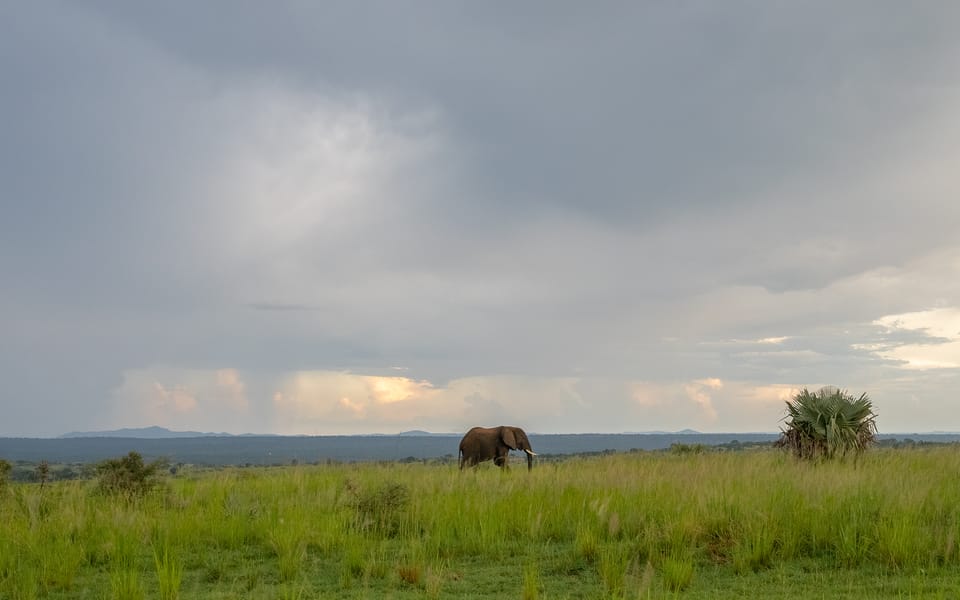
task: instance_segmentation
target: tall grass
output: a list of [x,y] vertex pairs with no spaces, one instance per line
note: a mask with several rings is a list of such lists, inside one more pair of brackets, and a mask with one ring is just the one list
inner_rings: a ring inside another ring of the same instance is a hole
[[177,600],[180,595],[180,589],[182,577],[182,566],[178,560],[172,556],[168,547],[165,543],[161,548],[154,548],[154,561],[159,589],[159,595],[162,600]]
[[804,464],[777,452],[634,453],[545,464],[529,472],[482,468],[462,473],[450,466],[376,464],[187,472],[169,480],[164,490],[136,500],[118,502],[97,493],[93,482],[47,483],[41,493],[38,485],[12,484],[0,492],[0,598],[82,597],[86,590],[100,590],[96,597],[324,597],[345,589],[359,596],[486,596],[512,588],[516,597],[590,596],[633,597],[638,593],[686,594],[712,572],[744,576],[793,564],[818,565],[825,569],[858,569],[876,565],[901,573],[960,570],[960,485],[960,454],[952,446],[926,450],[874,451],[855,463]]

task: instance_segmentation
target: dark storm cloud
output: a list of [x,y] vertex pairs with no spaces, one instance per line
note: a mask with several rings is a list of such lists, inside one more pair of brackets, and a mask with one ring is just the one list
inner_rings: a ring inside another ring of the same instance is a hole
[[147,8],[105,2],[101,12],[193,65],[239,77],[255,73],[288,78],[308,87],[373,90],[401,101],[437,103],[449,115],[455,134],[476,162],[482,198],[464,197],[469,218],[492,218],[506,207],[515,215],[555,207],[636,227],[667,214],[695,209],[716,210],[758,202],[771,185],[858,168],[940,101],[937,86],[957,66],[950,5],[928,4],[907,8],[894,4],[860,3],[795,7],[758,2],[719,6],[708,2],[677,6],[625,3],[596,7],[545,5],[503,8],[494,5],[361,3],[267,5],[207,3],[201,6],[164,3]]
[[[0,7],[0,180],[2,184],[0,323],[9,341],[1,372],[17,417],[3,434],[89,428],[70,421],[108,412],[124,372],[158,365],[191,369],[237,368],[272,373],[317,369],[383,373],[398,364],[435,383],[482,375],[612,378],[581,389],[621,391],[627,380],[734,378],[772,384],[890,374],[897,364],[876,354],[876,318],[960,302],[949,275],[960,211],[954,201],[958,57],[954,4],[646,4],[497,6],[492,4],[176,2],[141,4],[96,1],[82,4],[45,2]],[[728,340],[780,338],[781,344],[727,345]],[[52,406],[63,406],[48,425],[33,422]],[[269,399],[271,385],[261,381],[247,386]],[[610,402],[611,415],[623,413],[622,399]]]

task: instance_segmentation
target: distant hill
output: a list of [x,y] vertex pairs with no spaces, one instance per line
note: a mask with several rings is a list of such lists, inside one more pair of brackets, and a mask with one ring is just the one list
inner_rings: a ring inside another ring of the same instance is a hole
[[[322,436],[232,435],[172,431],[158,427],[149,428],[68,434],[59,438],[0,438],[0,458],[10,461],[69,463],[91,463],[124,455],[131,451],[139,452],[147,460],[163,457],[174,463],[209,465],[268,465],[333,461],[389,461],[446,457],[454,461],[458,451],[458,434],[422,434],[407,431],[402,435],[357,436],[330,435]],[[713,433],[690,434],[675,433],[619,434],[529,434],[533,449],[543,456],[638,450],[666,450],[676,443],[713,446],[736,442],[740,444],[772,443],[780,436],[774,433]],[[909,439],[915,442],[960,443],[959,434],[879,434],[879,440]]]
[[622,435],[701,435],[701,432],[691,429],[684,429],[679,431],[657,430],[627,431],[623,431]]
[[[459,434],[419,434],[354,436],[333,435],[317,436],[261,436],[192,434],[188,432],[173,432],[159,428],[146,428],[146,432],[169,437],[143,437],[144,429],[97,432],[85,437],[42,439],[18,438],[0,438],[0,457],[9,460],[64,462],[94,462],[136,451],[149,460],[163,456],[172,462],[211,465],[264,465],[334,461],[361,461],[421,459],[457,456]],[[771,442],[778,437],[774,434],[704,434],[699,435],[671,434],[532,434],[528,435],[536,452],[546,456],[607,451],[650,450],[667,449],[674,443],[716,445],[736,440],[740,442]]]
[[[210,437],[283,437],[275,434],[234,434],[223,432],[174,431],[160,426],[150,426],[141,428],[123,428],[114,430],[94,431],[76,431],[63,434],[57,437],[63,439],[86,438],[122,438],[145,439],[172,439]],[[406,437],[446,437],[463,435],[459,433],[435,433],[422,430],[411,430],[393,434],[379,434],[361,435],[361,437],[401,436]],[[287,436],[291,437],[311,437],[309,436]]]
[[[139,428],[124,428],[113,430],[91,431],[76,431],[63,434],[57,437],[63,439],[88,438],[124,438],[157,440],[168,439],[215,437],[313,437],[311,436],[281,436],[277,434],[234,434],[223,432],[176,431],[160,426],[150,426]],[[359,437],[457,437],[462,436],[463,432],[431,432],[423,430],[411,430],[393,434],[384,433],[366,434],[358,434]],[[598,435],[703,435],[699,432],[690,428],[678,431],[649,431],[627,432],[623,434],[595,434]],[[529,435],[544,435],[537,432],[529,432]],[[593,434],[577,434],[581,435],[595,435]]]
[[62,438],[125,438],[148,439],[162,439],[208,437],[232,437],[230,433],[214,433],[190,431],[173,431],[163,427],[155,426],[140,428],[127,428],[105,431],[71,432],[58,436]]

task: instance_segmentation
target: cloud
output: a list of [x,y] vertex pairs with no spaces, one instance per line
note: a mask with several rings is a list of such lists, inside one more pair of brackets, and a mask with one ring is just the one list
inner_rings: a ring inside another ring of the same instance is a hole
[[716,421],[717,417],[717,412],[713,406],[710,394],[710,390],[717,390],[723,388],[723,382],[715,378],[697,381],[686,385],[685,390],[689,398],[699,406],[701,413],[701,420],[709,421]]
[[797,386],[786,384],[766,385],[748,381],[732,381],[709,377],[685,382],[680,381],[656,383],[638,382],[631,385],[631,398],[639,409],[628,413],[623,419],[632,423],[644,423],[643,427],[634,426],[634,430],[674,430],[694,428],[704,431],[774,431],[783,411],[783,402],[791,397],[797,390]]
[[216,398],[229,409],[243,411],[247,410],[249,406],[249,401],[246,394],[246,385],[241,379],[240,373],[235,369],[220,369],[216,371],[216,381],[218,388]]
[[913,315],[960,307],[960,204],[955,203],[960,89],[954,82],[957,8],[927,5],[864,15],[859,7],[626,5],[606,10],[514,10],[506,21],[496,7],[379,6],[374,19],[363,5],[230,6],[231,30],[222,29],[223,5],[173,2],[144,6],[95,1],[87,4],[33,4],[1,9],[0,28],[0,179],[5,183],[0,235],[1,376],[8,410],[0,434],[46,434],[111,425],[180,424],[191,429],[353,432],[495,424],[512,420],[529,429],[562,431],[700,427],[764,429],[764,419],[777,419],[779,391],[820,382],[869,391],[896,422],[937,424],[959,359],[955,335]]
[[889,336],[894,338],[901,333],[919,333],[923,338],[912,343],[905,341],[896,342],[890,341],[868,346],[882,357],[902,362],[906,368],[922,370],[931,369],[960,369],[960,308],[949,307],[894,315],[887,315],[874,322],[884,328]]
[[185,390],[181,388],[167,389],[159,382],[153,382],[154,393],[151,399],[153,406],[151,412],[157,417],[161,418],[169,413],[190,413],[196,410],[197,406],[197,401],[195,397]]
[[289,434],[393,433],[413,429],[455,433],[476,425],[518,424],[537,432],[612,432],[696,428],[707,431],[746,430],[772,430],[782,410],[782,401],[795,391],[789,386],[759,386],[746,382],[731,382],[709,377],[685,382],[638,382],[627,384],[616,379],[503,376],[474,377],[451,380],[445,386],[405,377],[326,371],[306,371],[258,380],[252,387],[267,391],[261,396],[249,397],[248,382],[264,376],[227,369],[206,372],[158,368],[128,374],[124,383],[116,392],[116,421],[140,425],[150,423],[183,428],[186,423],[210,431],[262,432],[266,423],[271,432]]
[[126,371],[122,382],[113,393],[113,407],[108,427],[137,427],[157,425],[171,428],[220,432],[225,431],[242,432],[237,429],[252,426],[257,419],[251,413],[251,401],[247,393],[247,386],[240,372],[234,369],[199,370],[163,367]]
[[[158,424],[175,428],[238,433],[325,434],[393,433],[413,429],[446,432],[464,431],[475,425],[517,424],[538,433],[669,431],[692,428],[704,431],[776,431],[784,414],[784,403],[801,389],[839,383],[859,393],[869,392],[886,431],[905,431],[937,410],[935,390],[951,378],[919,386],[904,379],[890,381],[884,390],[854,382],[812,380],[794,384],[773,384],[706,377],[685,381],[627,382],[613,378],[552,378],[513,376],[494,376],[454,379],[443,385],[402,377],[327,371],[306,371],[290,374],[245,373],[231,369],[204,371],[157,368],[127,373],[124,383],[115,391],[114,425],[132,426]],[[250,396],[250,388],[260,391]]]
[[441,392],[425,381],[416,381],[403,377],[393,377],[358,375],[342,372],[306,371],[287,376],[277,383],[278,388],[273,397],[273,417],[275,430],[296,433],[349,433],[364,432],[371,433],[396,432],[415,424],[425,415],[430,415],[431,423],[443,422],[436,419],[446,417],[449,428],[450,418],[438,396]]
[[436,431],[458,431],[477,424],[528,423],[562,423],[571,405],[579,405],[570,381],[504,376],[455,379],[440,387],[424,380],[417,381],[404,377],[371,376],[340,372],[300,372],[281,381],[273,398],[274,417],[278,431],[305,433],[395,432],[407,429],[426,429]]

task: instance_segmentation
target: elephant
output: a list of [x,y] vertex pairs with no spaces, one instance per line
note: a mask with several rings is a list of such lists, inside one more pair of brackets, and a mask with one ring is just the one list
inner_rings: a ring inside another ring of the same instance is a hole
[[462,439],[459,446],[459,467],[461,471],[466,466],[475,466],[482,462],[493,459],[494,464],[502,468],[507,468],[507,458],[510,450],[521,450],[526,453],[528,470],[532,470],[532,457],[537,455],[533,450],[526,434],[520,427],[500,426],[495,428],[474,427],[467,432]]

